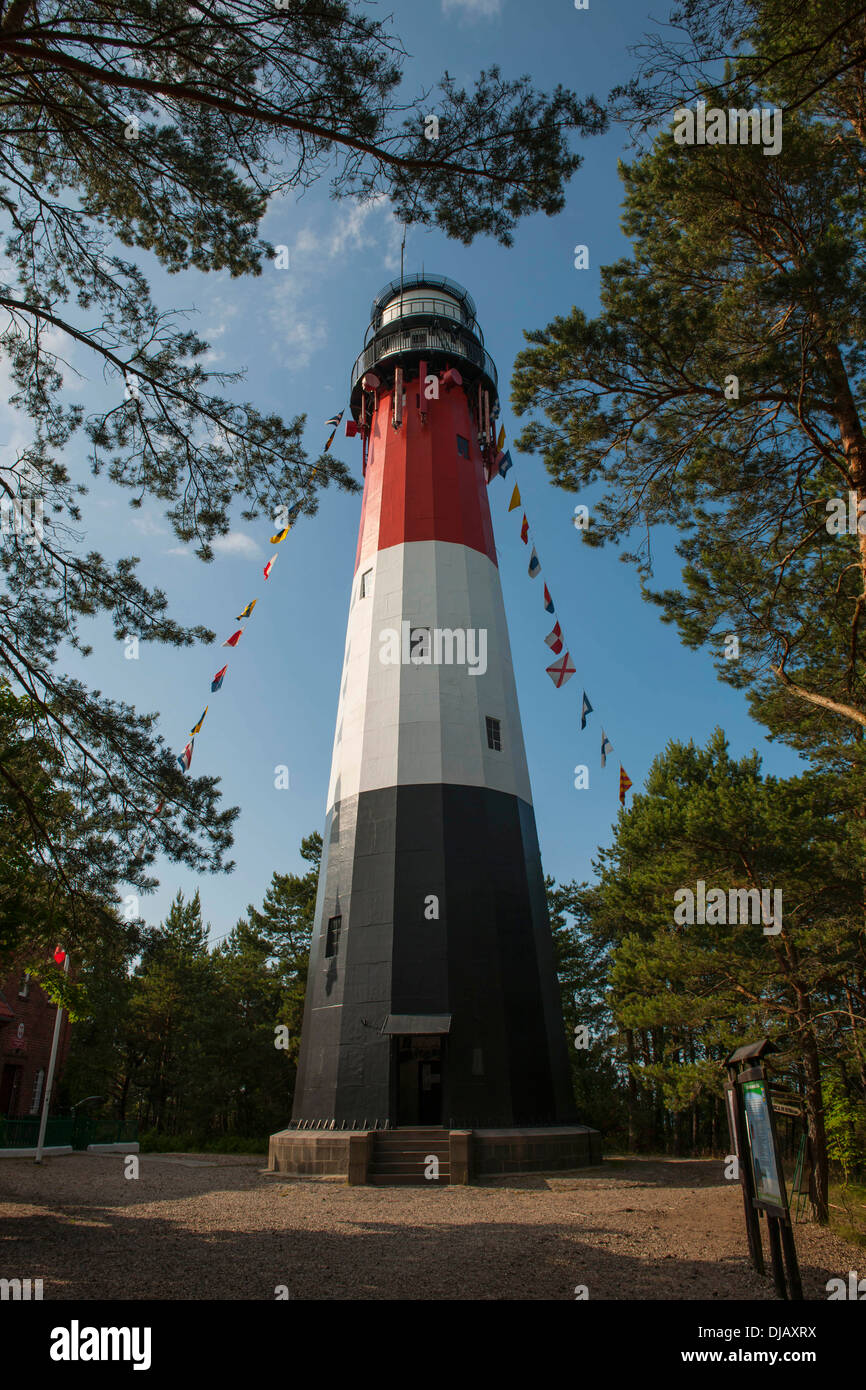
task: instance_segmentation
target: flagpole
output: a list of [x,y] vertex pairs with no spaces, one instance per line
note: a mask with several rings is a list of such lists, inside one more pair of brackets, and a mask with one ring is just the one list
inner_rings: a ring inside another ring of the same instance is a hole
[[[41,1164],[50,1102],[52,1093],[54,1076],[60,1036],[64,1011],[62,1005],[58,1005],[43,1102],[35,1159],[36,1164]],[[64,976],[68,978],[70,957],[67,951],[64,963]]]

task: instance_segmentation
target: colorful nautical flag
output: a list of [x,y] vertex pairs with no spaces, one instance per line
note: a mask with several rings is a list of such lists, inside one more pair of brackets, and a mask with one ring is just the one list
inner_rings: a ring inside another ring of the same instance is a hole
[[268,561],[263,570],[264,578],[268,580],[273,564],[275,563],[276,555]]
[[506,437],[506,433],[504,425],[503,423],[500,428],[496,443],[497,450],[501,451]]
[[621,764],[620,769],[619,799],[622,805],[625,805],[626,794],[632,783]]
[[524,544],[528,543],[529,528],[528,521],[524,512],[520,536]]
[[535,547],[533,545],[528,570],[529,576],[532,578],[536,577],[541,568]]
[[511,458],[510,451],[506,451],[498,456],[496,463],[498,470],[500,476],[504,477],[513,464],[513,460]]
[[282,530],[270,538],[270,543],[273,545],[280,544],[287,536],[291,527],[287,526]]
[[249,616],[250,616],[258,600],[254,599],[243,609],[241,614],[237,615],[237,620],[240,621]]
[[545,642],[557,656],[561,651],[563,646],[563,638],[559,622],[557,621],[552,631],[544,638]]
[[544,589],[544,608],[548,613],[552,613],[555,611],[553,601],[548,588],[545,582]]
[[204,710],[200,718],[191,731],[190,730],[192,736],[200,732],[209,706],[206,705]]
[[149,819],[152,820],[161,814],[162,811],[165,804],[164,800],[161,800]]
[[519,506],[521,501],[519,490],[519,486],[515,485],[509,505],[508,510],[509,512]]
[[570,655],[567,651],[559,660],[546,668],[547,672],[553,681],[555,686],[559,688],[566,683],[575,673],[575,669],[570,660]]
[[585,691],[583,691],[582,699],[581,718],[581,722],[580,726],[582,731],[586,726],[587,715],[593,712],[593,708]]
[[177,760],[184,772],[188,771],[192,759],[194,743],[194,739],[192,737]]
[[342,419],[344,413],[344,409],[336,416],[331,418],[325,422],[327,426],[332,427],[331,432],[324,447],[324,452],[327,452],[329,449],[337,429]]
[[302,503],[298,502],[289,509],[287,519],[287,526],[270,538],[270,543],[274,545],[279,544],[285,539],[292,527],[300,511]]
[[217,672],[211,684],[211,689],[212,693],[217,691],[221,688],[227,669],[227,664]]
[[601,765],[603,769],[606,765],[606,757],[609,752],[613,751],[613,746],[602,728],[601,749]]
[[240,628],[221,645],[225,647],[235,647],[237,644],[243,632],[243,628]]

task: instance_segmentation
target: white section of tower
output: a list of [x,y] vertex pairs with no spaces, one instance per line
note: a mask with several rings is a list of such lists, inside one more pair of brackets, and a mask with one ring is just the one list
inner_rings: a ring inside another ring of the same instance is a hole
[[[360,793],[398,785],[443,784],[487,787],[532,801],[498,569],[487,556],[465,545],[438,541],[415,541],[385,548],[371,563],[361,564],[354,579],[327,807]],[[486,633],[486,672],[473,675],[468,664],[384,664],[381,658],[385,630],[400,632],[404,619],[416,628],[473,630]],[[501,721],[501,752],[488,747],[486,716]]]

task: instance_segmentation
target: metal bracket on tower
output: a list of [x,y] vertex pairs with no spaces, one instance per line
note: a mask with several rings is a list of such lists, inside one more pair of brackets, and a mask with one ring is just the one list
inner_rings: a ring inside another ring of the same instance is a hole
[[393,423],[398,429],[402,422],[404,389],[403,388],[403,369],[399,366],[395,368],[394,386],[393,409]]

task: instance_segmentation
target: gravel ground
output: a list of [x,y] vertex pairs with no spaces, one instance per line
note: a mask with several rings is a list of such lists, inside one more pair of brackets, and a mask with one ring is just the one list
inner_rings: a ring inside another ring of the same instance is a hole
[[[31,1160],[0,1160],[0,1277],[43,1277],[46,1299],[272,1299],[277,1285],[285,1285],[291,1299],[573,1299],[576,1285],[585,1284],[593,1300],[774,1299],[772,1283],[755,1275],[748,1264],[740,1188],[722,1179],[718,1160],[618,1159],[564,1176],[493,1179],[480,1186],[439,1188],[349,1188],[342,1179],[295,1180],[265,1172],[263,1159],[254,1156],[142,1155],[138,1180],[124,1178],[122,1156],[76,1154],[45,1160],[40,1170]],[[815,1225],[794,1227],[806,1299],[826,1299],[826,1280],[863,1265],[864,1252]]]

